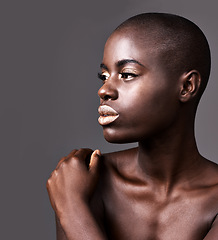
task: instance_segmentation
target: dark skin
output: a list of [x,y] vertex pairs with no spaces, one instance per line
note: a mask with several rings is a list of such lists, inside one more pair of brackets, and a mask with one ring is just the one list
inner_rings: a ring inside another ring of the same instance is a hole
[[85,149],[75,150],[67,157],[62,159],[48,181],[47,186],[52,206],[56,212],[57,220],[57,240],[86,239],[131,239],[144,240],[157,239],[170,240],[174,239],[183,240],[216,240],[218,235],[218,178],[218,165],[207,160],[199,154],[194,137],[194,122],[197,103],[196,99],[201,81],[200,73],[195,69],[176,75],[166,72],[157,52],[149,44],[149,39],[146,49],[131,32],[115,31],[105,45],[101,77],[105,82],[98,92],[101,100],[101,105],[111,106],[120,116],[114,121],[103,126],[104,137],[107,141],[120,143],[127,142],[140,142],[137,148],[102,155],[98,150],[92,154],[90,166],[87,168],[85,159],[89,158],[93,150]]

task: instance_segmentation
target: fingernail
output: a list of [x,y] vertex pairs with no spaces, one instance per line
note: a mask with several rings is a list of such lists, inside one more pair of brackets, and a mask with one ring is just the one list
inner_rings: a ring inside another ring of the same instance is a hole
[[98,149],[94,151],[96,152],[95,153],[99,156],[101,156],[101,153],[99,149]]

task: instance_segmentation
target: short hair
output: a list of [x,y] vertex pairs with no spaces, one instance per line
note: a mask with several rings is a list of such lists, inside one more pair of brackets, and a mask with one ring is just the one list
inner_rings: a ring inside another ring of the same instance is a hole
[[156,49],[160,51],[161,61],[163,62],[165,69],[180,74],[193,70],[197,70],[201,76],[201,85],[199,91],[199,100],[206,87],[210,75],[211,61],[210,50],[208,42],[204,34],[198,26],[189,20],[183,17],[177,15],[165,13],[144,13],[132,17],[125,21],[115,29],[115,32],[126,30],[135,31],[138,39],[142,41],[146,38],[151,39]]

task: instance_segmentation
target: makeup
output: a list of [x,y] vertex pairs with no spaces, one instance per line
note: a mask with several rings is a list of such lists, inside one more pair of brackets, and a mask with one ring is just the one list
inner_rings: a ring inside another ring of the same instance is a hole
[[106,105],[101,105],[100,107],[99,105],[98,111],[100,115],[100,117],[98,119],[99,124],[103,126],[107,125],[115,121],[119,116],[117,112],[112,108]]

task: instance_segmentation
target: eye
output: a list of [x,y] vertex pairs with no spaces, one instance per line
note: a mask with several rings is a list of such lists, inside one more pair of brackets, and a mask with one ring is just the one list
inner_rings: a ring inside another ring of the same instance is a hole
[[105,81],[110,77],[109,73],[105,72],[103,73],[98,73],[98,78],[103,81]]
[[129,81],[127,80],[132,80],[137,77],[138,77],[138,75],[133,73],[119,73],[119,78],[123,79]]

